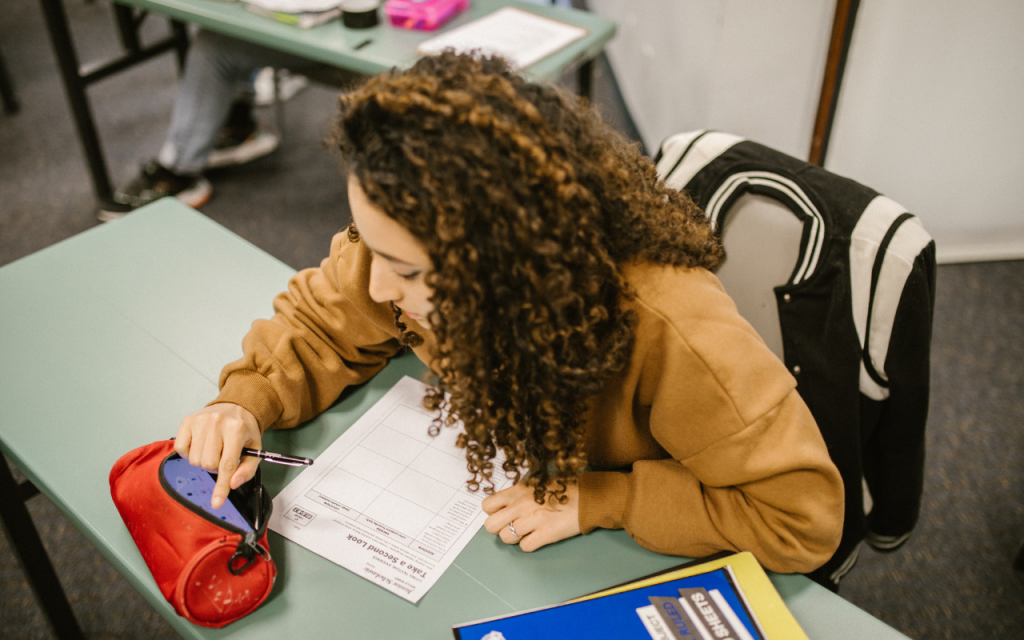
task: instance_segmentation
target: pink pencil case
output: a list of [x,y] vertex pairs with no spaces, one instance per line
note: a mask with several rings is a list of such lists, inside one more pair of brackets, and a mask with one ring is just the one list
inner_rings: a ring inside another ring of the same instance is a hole
[[456,15],[467,9],[470,5],[470,0],[387,0],[384,6],[384,12],[392,26],[405,29],[432,31],[437,29]]

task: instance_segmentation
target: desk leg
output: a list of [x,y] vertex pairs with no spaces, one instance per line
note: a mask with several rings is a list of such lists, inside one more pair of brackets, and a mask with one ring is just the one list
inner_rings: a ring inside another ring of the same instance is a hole
[[58,638],[65,639],[79,639],[84,637],[39,536],[22,499],[22,495],[4,458],[0,454],[0,518],[31,585],[37,600],[46,613],[50,623]]
[[186,24],[180,21],[172,20],[171,27],[176,43],[176,54],[180,76],[184,73],[187,54],[190,42]]
[[0,52],[0,98],[5,112],[12,114],[17,113],[20,108],[3,57],[2,52]]
[[137,55],[142,49],[139,37],[139,29],[147,13],[143,11],[137,18],[133,9],[124,5],[114,3],[112,6],[114,13],[123,48],[129,52]]
[[594,67],[594,60],[590,59],[580,65],[577,70],[577,95],[589,104],[592,100],[592,86]]
[[112,200],[113,192],[102,150],[86,92],[86,84],[79,72],[79,63],[70,32],[65,11],[61,0],[40,0],[46,19],[48,30],[61,72],[67,96],[71,106],[79,136],[89,167],[96,196],[102,203]]

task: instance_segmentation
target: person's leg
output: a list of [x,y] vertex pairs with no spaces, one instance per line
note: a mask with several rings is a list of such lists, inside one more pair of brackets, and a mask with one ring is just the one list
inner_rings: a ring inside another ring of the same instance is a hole
[[[289,54],[212,32],[200,31],[190,49],[184,75],[173,108],[171,126],[158,158],[144,165],[139,176],[115,192],[113,201],[98,213],[99,220],[108,221],[118,219],[135,208],[165,196],[173,196],[193,207],[198,207],[207,202],[212,194],[212,186],[201,173],[209,161],[211,151],[231,110],[240,86],[251,92],[251,84],[254,72],[263,67],[287,68],[337,86],[343,86],[359,79],[358,75]],[[225,165],[254,159],[257,155],[235,154]],[[257,146],[262,145],[264,155],[277,146],[276,137],[267,151],[266,140],[256,140]]]
[[238,87],[251,85],[253,74],[264,66],[298,68],[311,64],[304,59],[285,53],[211,32],[200,31],[190,49],[184,75],[174,107],[168,135],[158,157],[160,164],[177,174],[198,175],[204,169],[210,152],[238,94]]
[[[312,63],[301,58],[212,32],[200,31],[190,48],[183,78],[175,100],[170,128],[158,158],[145,164],[137,178],[115,191],[114,202],[103,207],[97,216],[104,221],[116,220],[132,210],[162,197],[173,196],[192,207],[198,207],[208,201],[212,194],[212,186],[201,174],[241,86],[250,92],[253,72],[265,66],[304,68]],[[269,153],[277,144],[276,137],[263,153]]]

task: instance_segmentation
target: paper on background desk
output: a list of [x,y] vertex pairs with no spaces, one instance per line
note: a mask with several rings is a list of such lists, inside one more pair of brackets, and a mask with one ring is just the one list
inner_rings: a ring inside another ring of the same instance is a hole
[[439,35],[421,44],[417,49],[420,54],[429,55],[437,54],[449,47],[460,53],[478,50],[486,54],[503,56],[515,68],[522,69],[563,48],[573,42],[586,36],[588,29],[512,7],[505,7],[474,21]]
[[[479,505],[486,495],[466,489],[467,474],[465,452],[454,445],[461,428],[444,428],[435,439],[427,433],[434,416],[421,406],[427,385],[405,376],[275,498],[270,528],[286,538],[414,603],[422,598],[474,536],[487,518]],[[512,482],[503,477],[494,479],[496,492]]]
[[251,4],[268,10],[287,13],[320,12],[327,11],[341,6],[341,0],[245,0],[246,4]]

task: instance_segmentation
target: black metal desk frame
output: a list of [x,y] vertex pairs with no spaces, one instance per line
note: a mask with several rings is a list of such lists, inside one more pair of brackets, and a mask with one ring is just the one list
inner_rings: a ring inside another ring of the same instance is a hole
[[112,200],[113,190],[86,90],[90,85],[168,51],[176,51],[179,69],[183,69],[189,42],[186,24],[171,19],[171,35],[151,45],[142,46],[138,29],[149,13],[113,3],[116,23],[124,51],[123,55],[112,60],[80,66],[62,0],[40,0],[68,99],[72,110],[79,137],[89,168],[96,196],[101,203]]
[[0,518],[32,589],[56,636],[62,640],[80,639],[84,637],[36,529],[27,510],[25,501],[40,493],[31,481],[16,482],[6,460],[0,454]]
[[[90,172],[95,194],[101,205],[112,201],[113,190],[86,90],[92,84],[170,50],[177,50],[179,68],[183,68],[188,45],[188,36],[185,24],[171,19],[172,36],[145,47],[141,45],[138,30],[147,12],[113,3],[117,25],[125,54],[117,59],[96,64],[80,66],[62,0],[40,0],[46,19],[47,27],[58,62],[82,147]],[[577,92],[581,98],[590,101],[592,91],[593,60],[586,60],[576,68]]]
[[4,112],[10,114],[16,114],[19,110],[19,105],[10,76],[3,58],[2,50],[0,50],[0,103],[2,103]]

